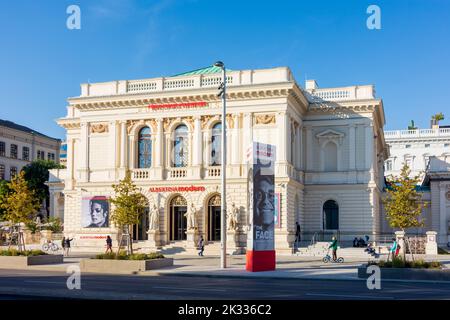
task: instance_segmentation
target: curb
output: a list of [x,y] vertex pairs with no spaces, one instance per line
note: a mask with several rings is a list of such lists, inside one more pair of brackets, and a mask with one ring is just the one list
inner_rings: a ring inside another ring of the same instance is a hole
[[[367,278],[344,278],[322,277],[288,277],[280,276],[282,277],[266,276],[257,276],[235,275],[225,275],[221,274],[217,275],[211,274],[205,274],[185,272],[174,273],[164,272],[155,272],[155,276],[163,276],[194,277],[216,278],[231,279],[252,279],[275,280],[291,280],[289,281],[298,280],[327,281],[358,281],[362,282],[367,281]],[[446,284],[450,284],[450,281],[428,280],[401,279],[382,279],[382,282],[389,282],[412,283],[427,283]]]

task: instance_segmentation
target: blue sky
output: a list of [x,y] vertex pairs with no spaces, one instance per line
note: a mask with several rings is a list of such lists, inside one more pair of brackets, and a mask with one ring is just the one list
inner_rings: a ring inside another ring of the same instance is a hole
[[[450,74],[450,0],[350,0],[334,1],[314,0],[276,1],[230,0],[224,1],[202,0],[69,0],[15,0],[7,3],[3,1],[0,8],[0,118],[10,120],[58,138],[64,138],[65,132],[53,121],[66,115],[67,97],[80,95],[80,83],[155,77],[175,74],[209,65],[219,59],[224,61],[231,70],[290,66],[298,83],[303,86],[305,78],[316,79],[321,87],[361,84],[376,84],[377,96],[383,99],[387,121],[385,129],[405,129],[412,118],[419,127],[427,128],[432,114],[442,111],[450,119],[450,88],[448,78]],[[371,4],[377,4],[381,9],[382,30],[370,30],[366,28],[367,8]],[[66,9],[71,3],[81,7],[81,30],[68,30]]]

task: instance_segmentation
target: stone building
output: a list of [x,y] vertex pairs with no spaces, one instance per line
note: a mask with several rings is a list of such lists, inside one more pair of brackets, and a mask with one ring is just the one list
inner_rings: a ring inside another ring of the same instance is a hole
[[[49,184],[53,193],[63,196],[63,201],[55,203],[55,211],[64,216],[65,234],[75,237],[74,246],[97,249],[103,248],[106,235],[116,235],[117,231],[111,224],[93,227],[94,215],[104,213],[105,220],[111,208],[107,204],[107,198],[113,196],[111,185],[124,177],[127,170],[131,170],[133,180],[143,191],[149,202],[149,213],[156,206],[159,216],[157,230],[148,230],[148,213],[143,216],[141,224],[134,227],[133,238],[141,247],[165,246],[176,242],[191,249],[195,244],[191,238],[187,240],[185,213],[193,206],[197,223],[196,236],[201,233],[209,244],[220,241],[220,134],[221,101],[217,95],[222,76],[214,66],[170,77],[137,80],[82,84],[80,96],[69,98],[66,116],[57,122],[67,130],[67,170],[53,170]],[[332,88],[319,88],[314,80],[307,81],[304,90],[297,83],[288,67],[227,72],[227,205],[229,209],[234,205],[238,213],[238,224],[236,230],[228,230],[227,247],[230,252],[245,251],[248,226],[248,210],[246,148],[254,141],[276,145],[275,201],[277,209],[276,248],[278,252],[290,252],[295,238],[295,222],[299,221],[304,237],[309,237],[316,232],[340,234],[341,239],[352,239],[356,235],[372,234],[381,231],[381,195],[384,184],[383,164],[388,155],[383,130],[385,121],[382,100],[375,97],[373,85]]]

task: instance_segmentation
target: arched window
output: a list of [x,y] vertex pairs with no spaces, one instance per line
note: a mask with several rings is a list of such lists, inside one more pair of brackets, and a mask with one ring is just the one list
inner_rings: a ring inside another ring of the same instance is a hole
[[323,208],[323,226],[324,230],[338,230],[339,228],[339,208],[337,203],[333,200],[329,200],[324,203]]
[[173,149],[173,162],[174,160],[173,167],[186,167],[188,164],[188,154],[189,150],[188,135],[188,129],[186,125],[180,125],[175,129],[175,133]]
[[325,145],[324,150],[324,171],[329,172],[334,172],[338,171],[337,168],[337,160],[338,162],[337,155],[337,146],[334,142],[329,142]]
[[211,150],[210,165],[213,166],[217,166],[221,164],[221,139],[222,125],[219,121],[219,123],[215,124],[212,129],[211,144]]
[[152,148],[151,131],[149,127],[145,127],[140,130],[139,134],[138,149],[139,154],[138,161],[138,168],[150,168],[152,163]]

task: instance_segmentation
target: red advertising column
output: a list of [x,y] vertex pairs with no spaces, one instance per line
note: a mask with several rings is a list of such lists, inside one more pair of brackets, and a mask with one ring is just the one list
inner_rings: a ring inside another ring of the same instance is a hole
[[250,229],[248,233],[246,260],[246,270],[251,272],[275,270],[276,262],[276,258],[274,244],[274,234],[275,228],[274,223],[275,211],[275,178],[274,174],[275,154],[275,146],[256,142],[253,142],[247,153],[249,166],[248,181],[250,225]]

